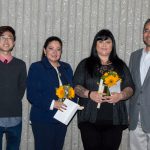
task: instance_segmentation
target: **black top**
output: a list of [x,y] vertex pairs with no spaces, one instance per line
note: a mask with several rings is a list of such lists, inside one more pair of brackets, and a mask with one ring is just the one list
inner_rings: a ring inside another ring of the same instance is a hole
[[[84,109],[82,111],[78,111],[78,121],[79,123],[83,122],[87,122],[96,123],[99,121],[101,122],[105,122],[109,124],[120,125],[124,125],[128,124],[128,121],[126,108],[125,101],[120,101],[114,105],[112,104],[106,103],[102,103],[100,109],[97,109],[97,103],[87,98],[83,98],[79,97],[79,104],[82,106],[84,106]],[[81,61],[77,67],[77,68],[74,75],[74,85],[80,85],[84,87],[89,90],[94,91],[98,91],[98,84],[103,73],[107,71],[113,70],[115,71],[120,75],[122,80],[121,85],[121,90],[125,88],[126,87],[130,87],[134,89],[134,85],[129,71],[125,63],[122,69],[120,73],[119,71],[118,73],[115,67],[111,64],[107,66],[100,66],[103,68],[98,68],[96,73],[92,76],[88,73],[87,69],[86,64],[87,59],[83,59],[85,60]]]
[[21,116],[22,114],[22,105],[21,101],[23,97],[25,91],[26,79],[27,74],[26,71],[26,67],[25,63],[21,60],[16,58],[13,58],[10,63],[6,64],[0,61],[0,117],[14,117]]

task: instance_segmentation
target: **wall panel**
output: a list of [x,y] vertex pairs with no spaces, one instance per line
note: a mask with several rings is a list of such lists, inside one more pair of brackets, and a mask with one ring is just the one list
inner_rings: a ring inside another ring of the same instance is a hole
[[[150,17],[150,0],[121,0],[123,1],[115,0],[53,0],[0,0],[0,25],[10,25],[15,28],[17,37],[16,45],[13,52],[14,55],[22,59],[27,63],[27,70],[31,63],[40,60],[41,56],[42,50],[43,45],[46,38],[52,35],[56,35],[63,39],[63,51],[62,60],[70,63],[74,71],[79,62],[90,54],[91,46],[95,35],[99,30],[103,28],[107,28],[111,30],[115,36],[117,48],[117,52],[120,57],[128,64],[131,52],[143,46],[142,37],[142,32],[143,24],[148,17]],[[22,135],[21,150],[33,150],[34,148],[33,141],[34,143],[31,127],[29,123],[29,116],[30,106],[26,99],[26,96],[24,96],[23,103],[23,130]],[[80,133],[77,127],[77,120],[76,115],[71,124],[69,125],[65,142],[64,150],[83,150]],[[122,143],[119,150],[127,150],[128,138],[128,130],[126,130],[123,135]],[[5,141],[3,144],[5,148]]]

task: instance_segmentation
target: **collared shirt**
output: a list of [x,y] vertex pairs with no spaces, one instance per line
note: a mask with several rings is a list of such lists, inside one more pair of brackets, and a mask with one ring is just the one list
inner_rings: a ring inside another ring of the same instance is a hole
[[58,78],[59,82],[59,86],[62,86],[62,82],[60,78],[61,75],[60,74],[57,67],[54,67],[57,73]]
[[5,56],[5,57],[1,55],[0,56],[0,61],[4,62],[6,59],[8,64],[13,58],[14,57],[10,54],[8,55]]
[[142,85],[144,81],[150,66],[150,52],[149,51],[147,52],[144,48],[142,54],[142,55],[140,63],[140,73],[141,79],[141,83]]
[[[18,125],[22,120],[22,118],[20,117],[2,117],[4,118],[0,118],[0,126],[3,127],[12,127]],[[13,57],[11,54],[6,56],[5,57],[1,55],[0,56],[0,60],[1,62],[2,60],[3,64],[6,59],[8,64],[9,63],[10,63],[13,58]]]

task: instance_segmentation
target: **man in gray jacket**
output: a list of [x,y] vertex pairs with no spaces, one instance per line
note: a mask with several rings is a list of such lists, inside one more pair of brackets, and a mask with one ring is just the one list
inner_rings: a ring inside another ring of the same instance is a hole
[[143,30],[143,41],[145,45],[145,47],[136,51],[131,54],[129,66],[131,73],[135,86],[135,91],[134,96],[130,99],[129,104],[129,115],[130,143],[130,150],[150,150],[150,67],[150,19],[149,19],[145,22]]

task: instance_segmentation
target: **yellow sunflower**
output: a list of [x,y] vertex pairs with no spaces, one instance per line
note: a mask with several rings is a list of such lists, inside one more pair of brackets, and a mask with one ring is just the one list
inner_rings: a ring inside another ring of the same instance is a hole
[[57,97],[61,99],[64,98],[65,94],[65,91],[63,86],[58,87],[60,88],[56,88],[56,95],[59,96]]
[[73,88],[71,86],[68,90],[68,98],[71,99],[75,97],[75,92]]
[[109,87],[113,86],[114,85],[115,85],[118,80],[118,78],[117,78],[112,75],[111,75],[106,78],[105,79],[104,83]]
[[108,75],[107,71],[104,75],[105,77],[108,76]]

